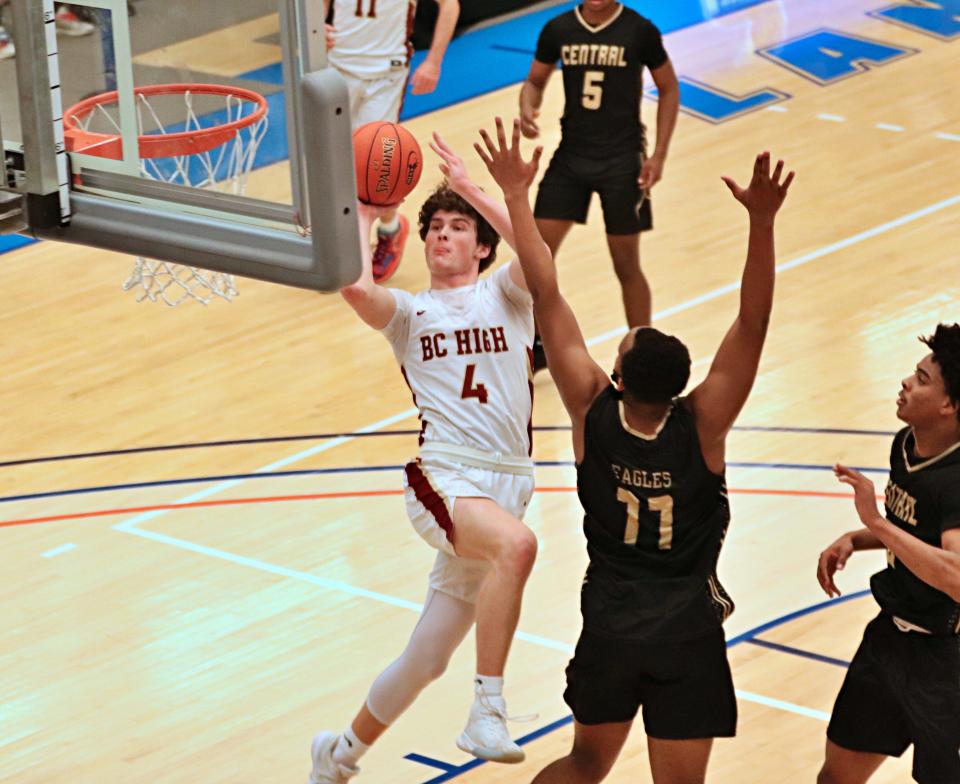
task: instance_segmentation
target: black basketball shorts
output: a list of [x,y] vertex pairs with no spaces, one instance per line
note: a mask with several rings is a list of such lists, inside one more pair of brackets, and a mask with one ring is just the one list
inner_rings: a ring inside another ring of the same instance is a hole
[[682,642],[636,642],[604,638],[583,630],[574,655],[566,670],[567,682],[564,698],[579,723],[590,725],[633,720],[641,706],[646,734],[655,738],[675,740],[735,736],[737,720],[737,707],[723,631],[719,629],[708,636]]
[[845,749],[900,757],[910,744],[914,744],[913,778],[921,784],[957,784],[960,780],[960,636],[935,636],[914,632],[903,632],[896,628],[889,616],[881,615],[868,625],[836,700],[826,736],[833,742]]
[[585,224],[592,195],[596,191],[600,197],[607,235],[625,235],[634,234],[652,229],[652,211],[649,196],[645,197],[637,182],[640,171],[639,152],[611,159],[594,159],[579,157],[559,149],[554,154],[539,187],[534,212],[537,218],[564,220]]

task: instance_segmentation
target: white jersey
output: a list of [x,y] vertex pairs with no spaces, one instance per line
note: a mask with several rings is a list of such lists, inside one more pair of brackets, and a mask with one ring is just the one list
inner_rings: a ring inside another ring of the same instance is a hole
[[391,288],[398,308],[383,332],[391,344],[421,415],[420,443],[445,443],[518,457],[531,455],[533,317],[531,295],[511,281],[508,264],[474,285],[446,290],[428,290],[415,295]]
[[359,78],[372,79],[407,70],[412,54],[411,36],[417,0],[333,0],[333,24],[337,31],[333,48],[328,53],[328,62],[338,70]]

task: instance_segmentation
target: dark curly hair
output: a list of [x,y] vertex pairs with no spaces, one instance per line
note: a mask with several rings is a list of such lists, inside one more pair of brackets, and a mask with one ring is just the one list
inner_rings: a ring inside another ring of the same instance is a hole
[[643,327],[636,332],[633,344],[622,356],[620,374],[622,378],[626,395],[638,402],[647,403],[667,403],[682,392],[689,380],[691,369],[691,359],[687,347],[677,338],[650,327]]
[[957,416],[960,421],[960,324],[956,323],[950,325],[942,323],[937,325],[936,329],[933,335],[926,337],[921,336],[919,340],[930,348],[933,360],[939,367],[944,380],[946,392],[952,403],[958,406]]
[[445,179],[436,188],[423,204],[420,210],[418,219],[419,227],[419,235],[421,240],[425,240],[433,216],[436,211],[441,210],[460,213],[474,220],[477,228],[477,243],[490,247],[490,253],[479,263],[479,273],[483,272],[492,265],[496,257],[496,250],[501,237],[479,212],[470,205],[467,201],[450,189]]

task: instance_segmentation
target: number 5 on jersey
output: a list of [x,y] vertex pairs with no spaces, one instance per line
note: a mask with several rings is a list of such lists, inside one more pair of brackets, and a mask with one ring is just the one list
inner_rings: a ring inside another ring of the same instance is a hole
[[475,364],[468,364],[466,367],[463,385],[461,395],[462,399],[477,398],[481,404],[487,404],[488,396],[487,390],[484,384],[474,382]]
[[600,71],[590,70],[584,73],[583,91],[581,101],[583,108],[590,110],[596,110],[600,108],[602,100],[604,72]]
[[[658,550],[669,550],[672,546],[673,512],[673,496],[665,495],[646,498],[649,511],[659,513],[659,531]],[[624,536],[624,542],[629,545],[636,545],[639,532],[639,515],[641,500],[634,493],[621,487],[617,491],[617,499],[625,504],[627,508],[627,518]]]

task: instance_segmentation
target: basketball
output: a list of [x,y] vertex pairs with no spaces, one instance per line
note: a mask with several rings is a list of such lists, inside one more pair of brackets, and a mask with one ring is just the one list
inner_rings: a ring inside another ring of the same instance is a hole
[[390,206],[398,204],[416,187],[422,171],[422,156],[420,147],[414,136],[402,126],[389,122],[372,122],[359,127],[353,132],[354,158],[359,200],[367,204],[382,206]]

